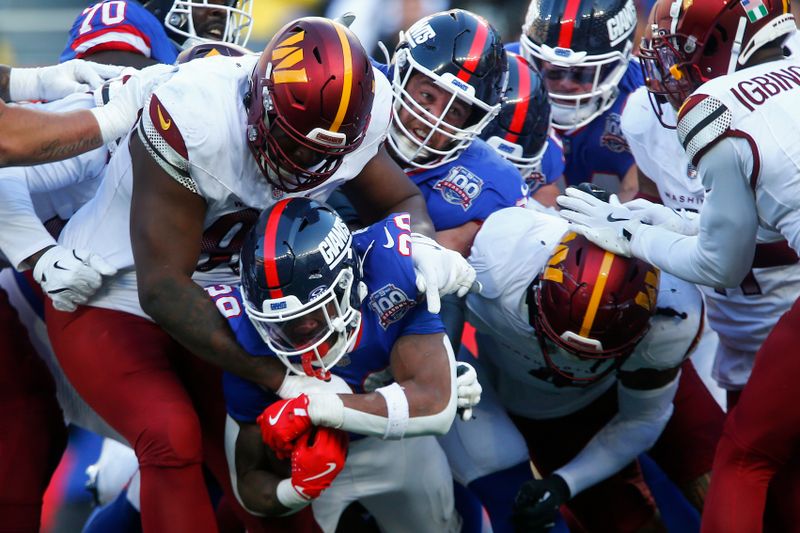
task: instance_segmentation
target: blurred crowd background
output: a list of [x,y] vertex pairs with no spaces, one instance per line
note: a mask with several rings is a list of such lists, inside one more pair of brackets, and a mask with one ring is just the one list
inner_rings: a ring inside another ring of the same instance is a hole
[[[322,15],[334,17],[349,11],[357,15],[352,27],[367,49],[379,60],[385,59],[377,44],[381,40],[391,53],[397,41],[398,32],[427,14],[456,7],[468,9],[485,17],[498,29],[507,43],[518,39],[529,0],[490,1],[486,0],[375,0],[254,0],[254,27],[248,47],[254,50],[262,49],[276,30],[291,19],[306,15]],[[32,66],[56,63],[66,43],[69,29],[80,12],[97,0],[0,0],[0,64]],[[91,495],[85,488],[87,466],[95,462],[100,452],[100,437],[75,428],[71,435],[70,445],[46,495],[42,532],[47,533],[72,533],[80,530],[92,507]],[[653,0],[637,0],[640,19],[646,17]]]

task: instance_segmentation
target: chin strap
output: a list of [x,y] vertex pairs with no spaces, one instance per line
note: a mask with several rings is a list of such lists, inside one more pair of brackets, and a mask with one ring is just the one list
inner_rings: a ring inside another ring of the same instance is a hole
[[747,23],[747,17],[740,17],[739,22],[732,46],[730,58],[727,73],[730,74],[736,70],[738,64],[740,64],[740,56],[744,34]]

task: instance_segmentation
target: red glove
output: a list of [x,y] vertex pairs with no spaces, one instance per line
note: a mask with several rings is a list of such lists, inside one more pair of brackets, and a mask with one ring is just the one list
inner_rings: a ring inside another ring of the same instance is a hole
[[291,456],[292,460],[292,471],[291,482],[296,491],[302,496],[309,500],[317,498],[323,491],[329,487],[335,478],[344,467],[349,441],[347,433],[340,430],[324,427],[316,427],[300,438]]
[[294,445],[294,441],[309,430],[312,426],[307,409],[309,402],[308,398],[304,393],[292,399],[278,401],[268,406],[256,420],[260,427],[263,441],[274,450],[279,459],[285,459],[291,455]]

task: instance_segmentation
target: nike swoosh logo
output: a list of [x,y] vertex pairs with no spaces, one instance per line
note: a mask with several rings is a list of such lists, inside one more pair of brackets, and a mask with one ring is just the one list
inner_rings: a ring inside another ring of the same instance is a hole
[[331,472],[337,467],[336,463],[327,463],[327,469],[321,473],[314,476],[309,477],[302,480],[304,482],[312,481],[313,480],[318,479],[325,476]]
[[384,229],[387,239],[387,243],[382,246],[385,248],[392,248],[394,245],[394,240],[388,229],[389,228],[384,227]]
[[280,409],[275,417],[269,416],[268,419],[270,425],[275,425],[277,421],[278,421],[286,407],[288,406],[288,402],[286,402]]
[[160,124],[162,129],[164,130],[168,130],[171,126],[172,122],[171,119],[167,120],[164,119],[160,106],[157,105],[157,112]]
[[628,221],[631,219],[627,218],[614,218],[610,213],[607,217],[607,221],[612,222]]
[[68,270],[68,269],[61,266],[60,266],[58,261],[56,261],[53,266],[56,269],[64,270]]
[[551,494],[548,490],[539,500],[539,504],[540,503],[547,501],[550,498]]

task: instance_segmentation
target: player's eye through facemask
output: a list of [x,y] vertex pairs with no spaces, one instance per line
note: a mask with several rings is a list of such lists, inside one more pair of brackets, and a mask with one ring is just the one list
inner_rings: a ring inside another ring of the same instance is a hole
[[305,305],[291,311],[269,312],[267,308],[282,307],[278,301],[265,302],[262,311],[246,305],[246,312],[265,343],[293,373],[327,379],[330,369],[354,346],[361,320],[361,312],[351,305],[351,293],[354,289],[354,277],[352,269],[346,268],[339,273],[334,285]]
[[532,0],[523,25],[520,43],[522,55],[540,69],[552,102],[553,123],[558,129],[569,130],[586,125],[613,105],[619,93],[618,86],[626,72],[633,45],[633,33],[637,22],[636,9],[633,0],[568,0]]
[[[341,165],[344,157],[350,150],[331,147],[322,148],[318,143],[312,143],[285,120],[269,109],[265,115],[265,120],[267,134],[263,136],[265,142],[263,151],[258,159],[259,166],[266,171],[270,180],[282,190],[289,192],[304,190],[314,186],[331,176]],[[329,131],[324,135],[335,135]],[[344,134],[341,141],[344,143]]]
[[251,33],[253,0],[182,0],[166,1],[152,0],[145,4],[163,23],[168,33],[177,42],[186,47],[205,41],[220,41],[245,46]]
[[355,344],[361,321],[360,306],[367,289],[362,280],[361,265],[353,247],[352,234],[344,222],[330,206],[304,197],[293,197],[280,201],[264,211],[245,240],[240,254],[241,288],[246,313],[256,330],[267,346],[293,373],[327,379],[330,370]]
[[485,20],[469,12],[457,9],[432,15],[417,22],[406,32],[402,32],[400,42],[394,54],[392,84],[394,96],[392,120],[389,133],[388,142],[395,154],[408,165],[419,168],[434,168],[457,158],[472,142],[499,111],[501,98],[507,81],[507,60],[498,34]]

